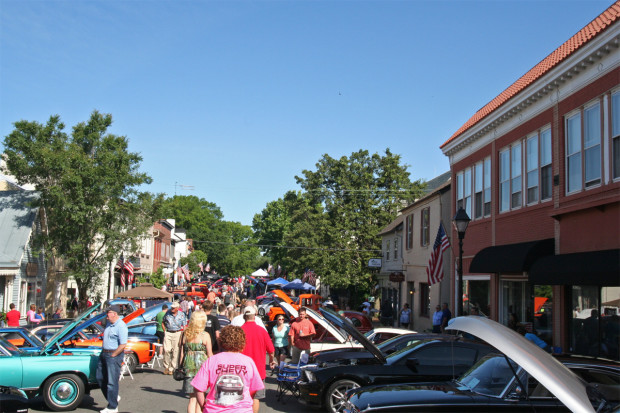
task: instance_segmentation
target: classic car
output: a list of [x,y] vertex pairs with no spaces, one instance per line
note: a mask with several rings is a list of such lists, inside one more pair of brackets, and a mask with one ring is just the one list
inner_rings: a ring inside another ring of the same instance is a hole
[[620,389],[620,376],[617,362],[603,361],[591,358],[561,357],[557,359],[509,328],[483,317],[469,316],[454,319],[446,329],[465,332],[494,345],[496,350],[483,358],[460,377],[453,381],[380,385],[376,385],[353,389],[348,392],[344,411],[348,413],[375,411],[426,412],[431,411],[456,412],[471,411],[566,412],[617,412]]
[[171,302],[161,302],[144,309],[138,309],[134,312],[126,316],[130,320],[126,322],[130,333],[140,333],[154,336],[156,332],[156,323],[155,318],[158,313],[162,311],[163,305],[167,305],[169,310],[171,306]]
[[15,346],[25,351],[39,351],[44,344],[42,340],[24,327],[7,327],[3,328],[0,328],[0,337],[2,337]]
[[376,327],[364,333],[365,337],[374,344],[376,345],[397,336],[404,334],[416,333],[416,331],[401,328],[387,327]]
[[29,401],[25,393],[19,389],[14,387],[4,386],[0,386],[0,413],[27,413],[28,411]]
[[71,323],[66,324],[61,330],[47,340],[39,352],[25,352],[19,349],[4,339],[0,338],[0,386],[8,386],[15,387],[25,392],[30,398],[41,395],[47,407],[55,411],[74,410],[81,402],[86,392],[96,385],[96,370],[99,356],[99,352],[93,352],[88,349],[65,349],[59,342],[75,327],[100,306],[96,305],[86,310]]
[[[321,307],[322,297],[317,294],[301,294],[297,297],[291,298],[283,290],[273,290],[274,294],[279,298],[281,302],[289,304],[297,310],[302,307],[311,308],[309,309],[317,310]],[[280,306],[272,306],[269,310],[266,316],[269,322],[275,323],[276,316],[285,313]]]
[[338,314],[330,310],[321,310],[322,315],[332,323],[343,329],[375,357],[357,359],[353,358],[349,361],[323,362],[320,355],[314,355],[315,363],[304,366],[302,378],[298,383],[301,401],[307,404],[322,407],[333,413],[341,411],[344,405],[346,390],[372,384],[402,383],[414,381],[431,381],[449,380],[465,372],[481,358],[493,350],[491,346],[481,342],[466,339],[453,335],[434,335],[430,338],[413,340],[405,347],[386,355],[355,328]]

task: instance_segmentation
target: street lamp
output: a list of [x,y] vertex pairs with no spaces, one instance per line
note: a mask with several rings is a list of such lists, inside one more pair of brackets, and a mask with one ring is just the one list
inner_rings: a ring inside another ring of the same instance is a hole
[[458,277],[458,316],[463,316],[463,241],[470,219],[465,210],[460,206],[457,212],[453,219],[453,222],[458,234],[459,242],[459,254]]

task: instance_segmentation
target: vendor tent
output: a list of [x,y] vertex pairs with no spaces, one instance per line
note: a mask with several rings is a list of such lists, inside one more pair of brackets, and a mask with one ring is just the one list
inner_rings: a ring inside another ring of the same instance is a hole
[[276,285],[283,286],[289,283],[290,282],[285,279],[280,277],[280,278],[275,279],[268,282],[267,281],[267,285]]
[[315,287],[307,283],[305,283],[298,279],[295,279],[295,280],[283,286],[282,289],[286,289],[288,290],[292,289],[297,290],[315,290]]
[[113,298],[121,298],[144,299],[163,299],[172,300],[174,295],[161,290],[156,288],[150,283],[144,283],[139,286],[135,288],[116,294]]
[[259,269],[251,274],[252,276],[257,277],[267,277],[270,275],[266,271],[261,268],[259,268]]

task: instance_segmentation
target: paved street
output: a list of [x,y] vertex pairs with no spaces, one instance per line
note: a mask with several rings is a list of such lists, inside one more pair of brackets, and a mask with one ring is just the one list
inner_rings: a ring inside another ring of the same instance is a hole
[[[128,375],[120,382],[120,394],[122,398],[119,407],[119,412],[128,413],[150,412],[173,413],[177,412],[182,413],[186,412],[188,399],[181,390],[182,383],[173,380],[171,376],[162,375],[162,369],[137,368],[133,381]],[[260,413],[279,412],[318,412],[318,410],[307,407],[299,403],[296,399],[289,397],[283,403],[276,400],[277,378],[268,374],[266,382],[267,392],[266,400],[261,404]],[[80,413],[88,413],[97,412],[106,407],[106,403],[100,390],[95,388],[90,395],[86,395],[81,405],[75,412]],[[41,401],[36,401],[31,408],[31,412],[49,412]]]

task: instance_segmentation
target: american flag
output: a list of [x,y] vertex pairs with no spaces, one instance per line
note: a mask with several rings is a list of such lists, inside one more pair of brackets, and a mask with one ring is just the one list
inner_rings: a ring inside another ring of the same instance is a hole
[[183,272],[181,267],[180,264],[177,268],[177,278],[178,278],[177,282],[180,282],[182,280],[183,276]]
[[206,273],[210,272],[211,268],[209,263],[208,262],[205,268],[204,272],[208,272]]
[[134,280],[134,267],[132,263],[128,260],[125,263],[124,267],[126,274],[127,272],[128,279],[127,281],[129,285],[132,285]]
[[120,274],[120,283],[122,287],[125,287],[126,285],[124,269],[124,263],[123,258],[120,258],[118,262],[117,263],[115,268],[119,270]]
[[200,270],[200,272],[204,272],[204,268],[202,260],[198,265]]
[[189,281],[190,279],[189,271],[189,267],[188,264],[185,264],[182,268],[181,266],[182,271],[185,276],[185,279]]
[[442,224],[441,222],[437,234],[426,271],[427,272],[428,282],[429,285],[439,282],[443,279],[443,252],[450,247],[450,243]]

